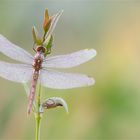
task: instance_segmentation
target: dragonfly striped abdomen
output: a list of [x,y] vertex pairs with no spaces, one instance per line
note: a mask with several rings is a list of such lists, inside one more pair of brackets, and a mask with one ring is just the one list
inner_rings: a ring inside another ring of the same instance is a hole
[[38,52],[37,52],[34,58],[33,65],[32,63],[33,68],[33,72],[31,86],[29,98],[28,111],[28,115],[31,111],[32,107],[35,96],[37,83],[40,71],[40,70],[42,67],[42,63],[44,58],[44,54],[40,51]]

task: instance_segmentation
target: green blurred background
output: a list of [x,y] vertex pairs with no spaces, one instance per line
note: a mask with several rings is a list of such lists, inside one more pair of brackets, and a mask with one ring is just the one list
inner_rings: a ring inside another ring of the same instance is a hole
[[[42,24],[44,15],[44,11],[47,7],[51,15],[56,13],[63,8],[64,12],[58,24],[54,33],[54,47],[51,55],[61,54],[65,54],[86,48],[93,48],[97,50],[98,54],[93,60],[78,67],[65,71],[70,72],[78,72],[87,74],[93,76],[96,80],[95,86],[91,87],[73,89],[67,90],[43,89],[43,98],[46,98],[56,96],[64,98],[67,102],[69,107],[69,114],[67,114],[63,108],[59,108],[47,111],[45,116],[43,117],[41,127],[41,139],[54,140],[122,140],[127,139],[132,140],[136,140],[140,139],[140,74],[139,76],[140,68],[140,1],[126,0],[0,0],[0,33],[7,37],[9,40],[27,50],[33,54],[32,47],[33,43],[31,31],[32,26],[35,25],[42,34]],[[29,140],[34,139],[35,127],[35,122],[33,114],[27,117],[27,98],[23,86],[20,84],[5,80],[0,77],[0,140]],[[0,58],[7,61],[11,61],[11,60],[0,54]]]

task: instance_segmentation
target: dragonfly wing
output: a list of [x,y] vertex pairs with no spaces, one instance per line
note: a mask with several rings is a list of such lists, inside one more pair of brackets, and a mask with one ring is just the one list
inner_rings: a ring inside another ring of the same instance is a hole
[[85,50],[81,50],[70,54],[64,55],[60,55],[52,57],[46,58],[44,62],[43,61],[43,66],[49,68],[67,68],[74,67],[83,63],[90,60],[91,59],[96,55],[96,51],[93,49],[83,49]]
[[40,73],[40,81],[42,85],[50,88],[61,89],[66,89],[80,87],[89,86],[94,84],[95,83],[94,79],[85,75],[80,74],[66,73],[56,71],[52,70],[46,70],[42,69]]
[[33,62],[33,56],[23,49],[12,43],[7,39],[3,36],[1,34],[0,37],[0,52],[9,57],[15,60],[23,62],[30,64]]
[[61,10],[61,11],[56,14],[57,15],[52,16],[51,23],[51,24],[48,31],[46,35],[46,39],[50,36],[51,36],[53,32],[58,21],[63,12],[63,10]]
[[32,67],[28,66],[30,65],[22,64],[14,64],[1,61],[0,62],[0,75],[1,77],[6,79],[9,80],[16,82],[24,83],[29,81],[30,79],[31,81],[32,73]]

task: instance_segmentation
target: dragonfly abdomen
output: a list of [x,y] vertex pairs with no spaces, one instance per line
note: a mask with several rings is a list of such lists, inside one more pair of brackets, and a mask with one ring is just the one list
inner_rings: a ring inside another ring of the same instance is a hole
[[35,96],[36,88],[37,82],[39,75],[39,71],[34,70],[33,72],[33,76],[32,79],[30,92],[29,99],[28,110],[28,114],[30,114],[34,100]]
[[40,69],[42,68],[43,56],[42,54],[38,52],[35,56],[35,58],[33,64],[33,69],[34,67],[32,79],[30,92],[29,99],[28,110],[28,114],[30,114],[34,100],[36,91],[36,87],[39,75]]

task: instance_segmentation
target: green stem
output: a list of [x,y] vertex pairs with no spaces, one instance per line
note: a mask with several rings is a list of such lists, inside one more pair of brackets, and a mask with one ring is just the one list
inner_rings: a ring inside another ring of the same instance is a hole
[[35,133],[36,140],[39,140],[40,138],[40,125],[41,119],[40,108],[41,100],[40,102],[41,90],[41,85],[39,85],[39,89],[37,99],[37,111],[35,115],[36,123],[36,135]]
[[35,134],[36,140],[38,140],[40,139],[40,124],[41,118],[36,116],[36,136]]

